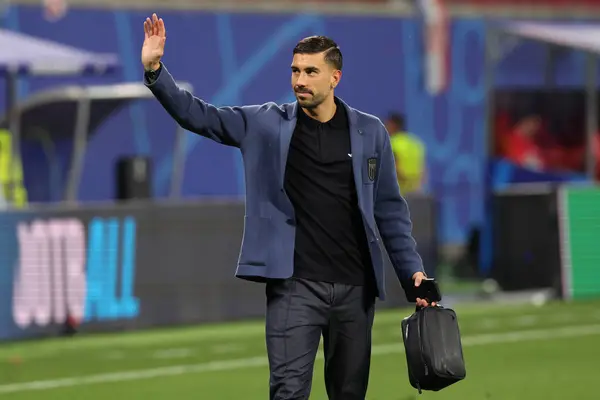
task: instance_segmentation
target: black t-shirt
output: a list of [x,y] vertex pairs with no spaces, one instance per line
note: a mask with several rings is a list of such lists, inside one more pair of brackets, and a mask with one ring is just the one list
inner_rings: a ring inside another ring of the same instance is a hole
[[361,286],[374,283],[372,264],[362,218],[359,208],[353,172],[349,126],[347,112],[342,104],[337,103],[337,111],[330,121],[322,123],[308,116],[299,107],[297,123],[290,144],[285,176],[284,187],[295,209],[296,221],[296,235],[294,265],[294,276],[312,280]]

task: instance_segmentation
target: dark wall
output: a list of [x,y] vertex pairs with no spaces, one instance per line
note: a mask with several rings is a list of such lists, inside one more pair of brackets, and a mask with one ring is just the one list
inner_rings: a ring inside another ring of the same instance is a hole
[[[0,340],[51,335],[58,333],[68,314],[82,321],[81,331],[107,331],[140,329],[158,326],[234,320],[244,318],[261,317],[264,313],[264,285],[236,279],[234,274],[243,232],[244,205],[240,203],[193,203],[170,205],[136,203],[130,205],[6,213],[0,214]],[[435,204],[428,198],[408,198],[414,223],[414,234],[429,274],[434,275],[437,261],[437,249]],[[404,295],[392,270],[388,265],[389,300],[379,306],[388,307],[405,304]]]
[[493,199],[493,239],[494,253],[492,274],[502,288],[507,291],[537,289],[556,287],[560,288],[561,272],[560,240],[556,191],[548,185],[548,189],[524,191],[516,190],[496,193]]

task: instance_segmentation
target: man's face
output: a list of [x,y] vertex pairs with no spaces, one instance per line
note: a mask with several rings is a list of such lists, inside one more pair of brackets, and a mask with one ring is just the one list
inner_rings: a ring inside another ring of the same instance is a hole
[[300,106],[307,109],[317,108],[325,99],[332,95],[333,89],[338,83],[341,77],[341,71],[335,69],[328,63],[324,60],[324,53],[319,53],[315,54],[295,54],[293,58],[291,83],[296,97]]
[[520,130],[523,135],[529,137],[533,137],[537,134],[541,127],[541,118],[537,116],[528,116],[521,121],[519,125]]
[[396,123],[390,119],[388,119],[387,121],[386,119],[385,125],[386,129],[390,135],[396,134],[399,129]]

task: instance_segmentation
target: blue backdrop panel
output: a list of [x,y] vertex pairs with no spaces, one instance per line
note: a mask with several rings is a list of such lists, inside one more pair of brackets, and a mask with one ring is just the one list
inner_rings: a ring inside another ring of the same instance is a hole
[[[483,61],[484,21],[477,19],[457,19],[452,24],[452,78],[449,90],[441,96],[432,99],[424,90],[421,23],[417,19],[349,16],[325,16],[314,14],[261,14],[190,12],[166,12],[161,15],[165,20],[168,32],[165,62],[176,78],[191,82],[195,88],[195,94],[216,105],[227,105],[291,101],[289,66],[293,46],[300,38],[313,34],[329,34],[340,44],[345,56],[344,76],[338,94],[353,106],[383,118],[390,111],[406,112],[409,129],[422,137],[427,146],[431,182],[430,189],[441,200],[440,233],[442,242],[462,242],[468,225],[479,222],[483,215],[483,198],[485,162]],[[113,164],[119,156],[133,154],[151,155],[155,167],[154,188],[157,198],[168,194],[175,126],[167,114],[154,100],[135,104],[113,116],[90,140],[79,197],[83,201],[112,199],[113,195]],[[20,7],[11,9],[6,21],[9,28],[92,50],[118,53],[123,63],[123,70],[114,77],[77,79],[86,83],[105,83],[141,80],[140,49],[143,38],[142,22],[151,11],[99,11],[73,8],[64,19],[55,23],[46,22],[39,7]],[[185,167],[183,190],[184,196],[243,196],[244,184],[238,151],[211,142],[190,133],[186,137],[185,149],[188,157]],[[25,146],[26,183],[30,189],[32,201],[56,201],[61,194],[70,153],[70,145],[59,146],[62,169],[46,176],[34,173],[47,163],[37,145]],[[545,57],[543,46],[528,44],[516,47],[501,65],[498,75],[499,84],[507,86],[539,84],[539,68]],[[20,94],[24,96],[39,89],[70,80],[46,79],[23,79],[20,85]],[[582,75],[573,73],[579,58],[561,63],[562,84],[577,84]]]

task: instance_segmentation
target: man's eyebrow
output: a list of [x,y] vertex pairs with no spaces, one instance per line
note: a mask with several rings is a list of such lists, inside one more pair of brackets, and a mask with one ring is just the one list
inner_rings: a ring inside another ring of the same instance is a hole
[[301,68],[297,66],[293,65],[292,64],[291,69],[302,69],[310,71],[315,71],[317,72],[321,70],[318,67],[314,66],[309,66],[302,68]]

